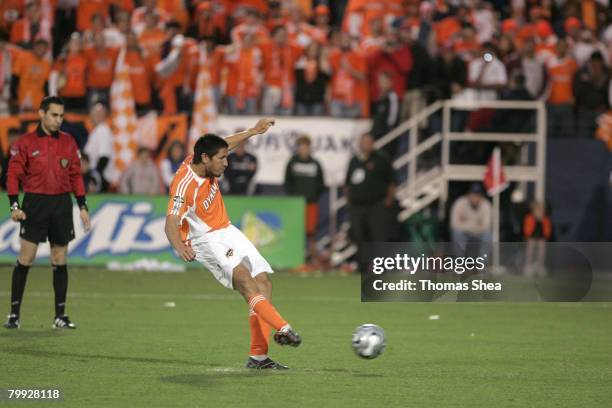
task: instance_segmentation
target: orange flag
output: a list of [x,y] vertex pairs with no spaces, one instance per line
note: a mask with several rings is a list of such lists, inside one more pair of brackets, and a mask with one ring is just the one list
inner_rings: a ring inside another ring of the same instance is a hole
[[192,125],[189,132],[189,151],[201,135],[216,130],[217,126],[217,108],[214,101],[211,84],[210,66],[211,60],[203,43],[199,47],[198,73],[196,81],[195,98],[194,104]]
[[111,106],[112,128],[114,136],[114,155],[111,165],[111,182],[116,183],[135,157],[135,152],[137,148],[137,136],[138,124],[135,109],[135,105],[128,66],[125,62],[125,57],[126,51],[124,47],[120,52],[115,69],[115,76],[112,84],[110,98]]

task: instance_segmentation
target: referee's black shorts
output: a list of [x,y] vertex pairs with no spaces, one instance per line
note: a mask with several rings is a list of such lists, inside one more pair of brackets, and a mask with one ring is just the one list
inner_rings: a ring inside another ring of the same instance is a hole
[[75,237],[72,212],[73,204],[69,193],[54,195],[49,195],[29,193],[25,193],[22,208],[26,215],[26,219],[21,222],[20,237],[28,241],[35,243],[42,243],[48,240],[52,245],[65,246]]

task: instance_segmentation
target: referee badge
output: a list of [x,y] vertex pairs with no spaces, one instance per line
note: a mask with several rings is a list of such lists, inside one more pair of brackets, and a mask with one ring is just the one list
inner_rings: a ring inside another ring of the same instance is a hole
[[65,169],[66,168],[68,167],[69,161],[68,159],[62,158],[60,161],[60,163],[61,167]]

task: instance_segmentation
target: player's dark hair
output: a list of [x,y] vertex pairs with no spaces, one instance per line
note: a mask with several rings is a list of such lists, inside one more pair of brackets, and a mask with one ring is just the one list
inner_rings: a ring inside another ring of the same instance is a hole
[[49,105],[54,104],[63,106],[65,105],[64,101],[61,97],[55,96],[48,96],[44,98],[43,98],[40,104],[40,105],[39,109],[45,111],[46,113],[49,109]]
[[202,162],[202,154],[205,154],[211,158],[217,154],[221,149],[229,147],[228,143],[222,138],[214,134],[205,134],[196,141],[194,148],[193,164],[198,164]]

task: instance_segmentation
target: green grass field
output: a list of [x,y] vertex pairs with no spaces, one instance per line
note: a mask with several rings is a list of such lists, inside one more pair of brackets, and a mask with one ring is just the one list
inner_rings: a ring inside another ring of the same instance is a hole
[[[169,273],[126,273],[71,269],[68,312],[79,327],[76,331],[52,331],[52,299],[51,268],[34,268],[30,273],[22,313],[22,328],[16,331],[0,330],[0,387],[61,387],[65,400],[57,405],[75,407],[311,407],[612,407],[612,305],[604,303],[522,303],[408,303],[360,304],[358,277],[301,277],[280,273],[273,276],[275,305],[303,336],[304,343],[299,349],[272,347],[271,356],[293,368],[288,372],[254,372],[243,368],[248,348],[247,307],[237,294],[224,289],[205,272]],[[381,357],[372,361],[356,358],[349,345],[353,328],[365,322],[379,323],[387,333],[387,349]],[[0,300],[3,309],[9,306],[10,268],[4,267]],[[428,320],[431,314],[441,315],[439,320]],[[175,302],[176,307],[165,307],[166,302]]]

